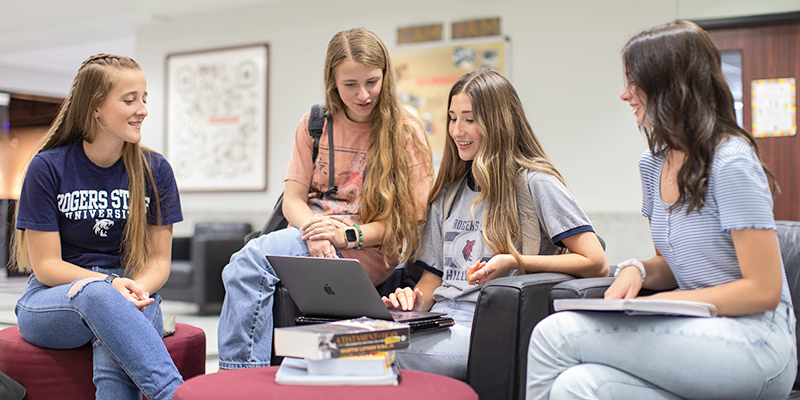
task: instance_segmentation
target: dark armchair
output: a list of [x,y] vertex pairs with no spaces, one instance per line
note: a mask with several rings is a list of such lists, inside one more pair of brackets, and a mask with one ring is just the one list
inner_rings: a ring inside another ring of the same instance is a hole
[[169,278],[163,287],[159,290],[159,294],[165,299],[195,303],[199,306],[198,314],[205,315],[220,312],[225,292],[221,276],[221,272],[225,265],[229,262],[231,255],[243,247],[243,238],[253,230],[249,223],[208,222],[202,222],[195,225],[195,231],[193,237],[173,237],[171,270]]
[[479,297],[473,321],[467,371],[467,382],[478,394],[482,400],[503,399],[525,399],[528,343],[534,326],[549,314],[549,295],[551,288],[562,282],[576,280],[573,276],[557,273],[537,273],[500,278],[490,281],[483,289]]
[[[781,250],[781,254],[788,282],[796,317],[800,303],[800,222],[790,221],[777,221],[777,235]],[[562,283],[554,287],[550,293],[551,311],[552,313],[552,301],[556,299],[569,298],[597,298],[602,297],[604,292],[613,282],[613,278],[593,278],[591,279],[578,279]],[[799,370],[789,399],[800,399],[800,370]],[[800,336],[798,336],[798,347],[800,347]],[[647,294],[653,292],[644,292],[641,294]]]

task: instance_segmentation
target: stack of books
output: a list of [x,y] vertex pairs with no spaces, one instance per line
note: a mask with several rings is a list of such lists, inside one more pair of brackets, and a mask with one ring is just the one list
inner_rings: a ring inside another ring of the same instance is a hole
[[408,325],[391,321],[377,320],[366,317],[321,324],[279,328],[275,328],[274,341],[275,354],[285,357],[276,375],[276,383],[290,385],[398,385],[400,376],[399,371],[394,365],[394,350],[409,347],[410,333]]

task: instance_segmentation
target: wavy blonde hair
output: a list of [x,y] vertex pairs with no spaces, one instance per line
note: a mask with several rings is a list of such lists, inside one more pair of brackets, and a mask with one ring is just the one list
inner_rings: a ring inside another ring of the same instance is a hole
[[[516,193],[516,181],[521,169],[540,171],[554,176],[564,183],[562,176],[550,162],[526,117],[521,101],[511,83],[500,73],[488,68],[482,68],[463,75],[454,85],[449,93],[447,110],[449,111],[453,96],[463,93],[467,94],[471,101],[473,117],[479,132],[482,136],[482,142],[474,160],[465,161],[460,158],[454,140],[447,140],[440,168],[428,201],[433,202],[442,192],[446,185],[471,171],[477,184],[482,189],[473,204],[473,208],[483,201],[487,202],[482,232],[484,239],[495,254],[511,254],[518,262],[522,262],[521,256],[515,245],[520,237],[520,223],[518,219],[515,199]],[[448,127],[450,118],[448,113]]]
[[[51,149],[80,141],[93,142],[98,128],[98,122],[94,117],[94,110],[105,101],[115,82],[114,70],[129,69],[141,71],[140,65],[131,58],[106,54],[97,54],[84,61],[78,71],[69,93],[61,107],[57,116],[41,143],[35,154]],[[154,198],[152,204],[156,211],[157,223],[161,224],[160,201],[146,154],[153,151],[140,145],[126,142],[123,146],[122,157],[129,181],[130,210],[124,230],[121,244],[122,266],[129,272],[130,276],[135,276],[144,269],[148,256],[145,246],[148,234],[145,178],[152,189]],[[16,230],[12,252],[12,260],[20,271],[30,271],[31,267],[24,230]]]
[[386,226],[380,245],[386,267],[390,269],[390,258],[397,256],[405,263],[421,241],[417,212],[416,191],[410,175],[410,166],[406,146],[407,141],[412,140],[428,169],[432,171],[432,157],[427,138],[420,140],[415,132],[424,130],[420,123],[401,106],[397,100],[394,74],[388,50],[376,34],[364,28],[359,28],[338,32],[331,40],[328,46],[324,70],[326,105],[333,115],[346,108],[336,88],[335,72],[338,65],[346,60],[352,60],[382,70],[382,83],[379,103],[371,115],[371,129],[359,211],[363,224],[382,220]]

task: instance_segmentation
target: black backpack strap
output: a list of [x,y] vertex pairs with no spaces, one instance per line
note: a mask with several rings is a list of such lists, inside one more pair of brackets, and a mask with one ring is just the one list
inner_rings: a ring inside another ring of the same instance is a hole
[[[327,119],[330,152],[329,161],[330,165],[329,170],[329,188],[326,194],[331,193],[335,193],[338,188],[334,186],[333,130],[332,125],[332,117],[329,111],[323,105],[314,105],[311,110],[311,113],[308,125],[308,133],[314,139],[314,143],[312,155],[312,163],[315,163],[318,155],[319,147],[319,142]],[[245,243],[252,239],[274,231],[286,228],[289,225],[282,211],[283,193],[282,193],[275,205],[272,213],[260,232],[253,232],[245,238]]]
[[336,193],[338,189],[334,184],[335,177],[334,156],[333,129],[332,115],[326,107],[318,104],[312,106],[308,127],[309,134],[314,140],[314,146],[312,154],[312,162],[316,162],[319,150],[319,143],[326,120],[327,122],[327,127],[329,147],[329,187],[325,194]]

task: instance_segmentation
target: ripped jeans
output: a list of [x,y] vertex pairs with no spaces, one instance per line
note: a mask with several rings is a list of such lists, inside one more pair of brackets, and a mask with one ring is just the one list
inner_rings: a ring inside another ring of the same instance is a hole
[[[159,304],[161,299],[157,293],[150,296],[156,300],[143,312],[103,279],[87,283],[70,296],[69,292],[75,283],[51,287],[44,285],[31,275],[28,286],[16,306],[19,330],[25,340],[37,346],[58,349],[76,348],[91,342],[93,349],[93,381],[97,389],[96,399],[122,399],[139,400],[143,394],[149,399],[172,399],[174,392],[183,381],[163,343],[163,321]],[[93,272],[124,274],[122,269],[106,269],[94,267]]]

